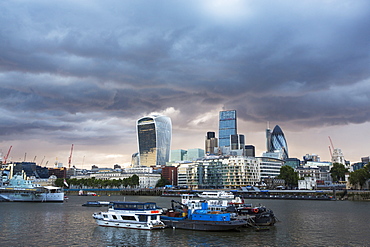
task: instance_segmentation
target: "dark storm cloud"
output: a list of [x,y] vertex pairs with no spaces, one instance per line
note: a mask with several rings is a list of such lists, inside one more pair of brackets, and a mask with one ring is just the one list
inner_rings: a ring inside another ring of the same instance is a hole
[[[114,117],[137,119],[140,115],[173,107],[181,113],[183,120],[179,125],[187,125],[187,120],[217,107],[238,110],[238,116],[247,121],[293,121],[302,126],[318,126],[368,122],[370,117],[366,106],[370,104],[370,100],[366,93],[370,91],[365,82],[370,79],[370,4],[366,1],[284,1],[280,2],[260,1],[231,2],[215,9],[220,1],[155,1],[132,1],[84,2],[64,1],[58,2],[34,1],[30,2],[2,2],[0,6],[4,13],[0,17],[0,96],[1,108],[8,114],[6,126],[13,121],[18,123],[1,134],[23,132],[36,128],[31,119],[22,116],[34,113],[42,123],[37,126],[48,131],[54,131],[55,126],[72,131],[80,123]],[[243,4],[241,14],[235,9],[228,15],[225,11],[234,3]],[[353,90],[348,94],[342,89],[349,89],[361,85],[362,90]],[[100,131],[108,134],[113,126],[107,126]]]

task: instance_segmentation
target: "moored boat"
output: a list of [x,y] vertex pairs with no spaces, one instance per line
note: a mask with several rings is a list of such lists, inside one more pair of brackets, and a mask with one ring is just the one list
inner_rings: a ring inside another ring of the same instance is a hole
[[[245,226],[247,222],[243,220],[231,220],[231,214],[218,211],[213,211],[208,209],[208,202],[202,202],[201,209],[196,209],[194,202],[191,202],[187,205],[181,203],[176,201],[172,200],[172,205],[171,209],[166,212],[161,216],[161,220],[165,223],[167,227],[190,230],[213,231],[225,231],[236,230],[241,227]],[[178,206],[174,207],[174,203],[178,203]]]
[[10,179],[4,176],[1,180],[0,191],[0,200],[4,201],[19,202],[64,202],[64,193],[61,187],[49,186],[41,186],[33,183],[29,180],[25,180],[22,175],[15,175]]
[[199,194],[198,193],[198,197],[203,198],[211,198],[228,199],[232,199],[234,198],[234,194],[232,192],[222,191],[205,191],[207,192],[203,192]]
[[165,224],[160,220],[160,216],[162,212],[161,208],[157,207],[156,203],[152,202],[110,202],[109,207],[107,212],[94,213],[93,217],[96,221],[98,225],[103,226],[115,227],[124,228],[139,229],[148,230],[161,229],[165,228]]
[[188,205],[192,204],[192,207],[196,209],[200,209],[203,202],[208,202],[208,209],[214,211],[218,211],[231,214],[231,218],[234,219],[244,220],[247,221],[247,226],[253,226],[251,227],[260,226],[273,226],[277,221],[277,220],[272,210],[260,205],[261,206],[252,206],[252,204],[245,203],[244,200],[239,197],[235,197],[234,199],[207,199],[197,200],[193,198],[193,195],[189,194],[183,194],[181,198],[181,204]]
[[82,206],[91,207],[97,207],[108,206],[110,202],[106,201],[87,201],[86,203],[82,204]]

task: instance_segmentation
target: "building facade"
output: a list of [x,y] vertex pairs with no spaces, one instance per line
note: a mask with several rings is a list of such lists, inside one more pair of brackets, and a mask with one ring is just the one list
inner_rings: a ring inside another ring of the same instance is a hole
[[178,170],[178,181],[179,186],[187,186],[192,189],[238,189],[245,186],[257,184],[260,180],[260,164],[258,159],[253,157],[237,156],[226,157],[222,156],[216,156],[212,157],[208,157],[191,163],[184,163],[179,165]]
[[137,135],[139,154],[139,162],[141,166],[158,166],[165,165],[169,160],[171,143],[172,133],[172,125],[171,120],[168,116],[151,115],[153,116],[144,117],[138,120],[137,121]]
[[[271,178],[275,178],[280,174],[280,170],[283,165],[284,165],[284,161],[280,159],[272,157],[268,157],[264,156],[266,157],[259,157],[260,163],[260,176],[262,180],[264,179]],[[264,155],[268,154],[270,153],[264,153]]]

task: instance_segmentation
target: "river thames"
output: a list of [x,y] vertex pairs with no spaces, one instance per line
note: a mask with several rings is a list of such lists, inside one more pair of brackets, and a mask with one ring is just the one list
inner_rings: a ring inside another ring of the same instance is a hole
[[99,197],[69,196],[69,200],[64,203],[30,203],[0,202],[1,217],[0,224],[0,240],[1,246],[159,246],[163,247],[170,246],[370,246],[370,240],[369,228],[370,222],[370,202],[344,201],[275,200],[265,200],[255,199],[246,201],[256,205],[261,204],[273,210],[279,221],[276,225],[267,231],[258,231],[248,228],[231,232],[210,232],[169,229],[150,231],[116,228],[102,227],[97,225],[91,216],[93,212],[106,211],[107,207],[97,208],[80,206],[88,200],[115,201],[153,201],[162,207],[169,207],[171,199],[180,199],[166,197],[144,196],[103,196]]

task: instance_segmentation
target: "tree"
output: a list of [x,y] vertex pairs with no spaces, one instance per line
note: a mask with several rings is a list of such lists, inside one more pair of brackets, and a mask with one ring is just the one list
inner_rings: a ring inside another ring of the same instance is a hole
[[283,165],[280,170],[280,174],[277,178],[284,179],[287,186],[290,187],[296,187],[298,184],[298,173],[294,171],[295,170],[291,167],[287,165]]
[[155,187],[164,187],[165,185],[169,185],[171,184],[169,180],[165,178],[162,177],[160,180],[159,179]]
[[343,164],[337,163],[333,163],[333,166],[330,171],[331,175],[332,178],[334,182],[343,181],[345,180],[345,175],[348,171],[348,170]]
[[128,178],[129,180],[129,185],[132,186],[138,186],[139,184],[139,178],[136,174]]
[[362,189],[362,187],[370,177],[370,163],[368,163],[365,167],[354,171],[350,173],[349,181],[352,185],[356,185],[358,184]]

